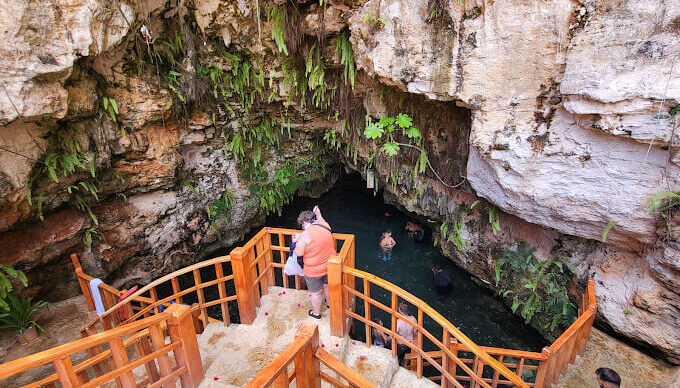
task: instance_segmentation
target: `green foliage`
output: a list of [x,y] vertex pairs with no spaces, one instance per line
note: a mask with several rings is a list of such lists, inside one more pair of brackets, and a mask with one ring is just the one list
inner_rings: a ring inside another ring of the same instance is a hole
[[367,13],[362,16],[362,22],[370,28],[372,29],[376,29],[384,27],[387,24],[385,19],[379,16],[378,12],[376,11],[371,13]]
[[32,297],[23,297],[12,293],[7,296],[8,311],[4,313],[0,313],[0,329],[15,329],[19,334],[23,334],[23,332],[33,326],[42,332],[44,332],[43,328],[34,321],[33,317],[36,312],[50,304],[43,301],[39,301],[32,303]]
[[84,242],[86,246],[88,251],[91,251],[92,246],[94,239],[101,239],[101,234],[98,229],[98,225],[95,225],[85,229],[84,234]]
[[605,227],[602,232],[601,240],[603,243],[606,242],[607,236],[609,232],[613,227],[617,225],[617,222],[615,221],[610,221]]
[[336,46],[337,57],[341,64],[344,66],[343,77],[345,84],[349,83],[353,88],[355,83],[356,69],[352,45],[349,39],[349,34],[346,29],[337,37],[335,48]]
[[271,35],[277,46],[278,51],[284,53],[287,57],[288,51],[285,41],[285,36],[284,38],[287,16],[286,5],[284,4],[282,5],[274,6],[270,8],[268,14],[269,20],[272,24],[272,31]]
[[224,53],[224,58],[226,69],[215,63],[210,63],[199,67],[198,74],[210,80],[213,86],[213,94],[214,98],[220,100],[225,108],[233,114],[234,113],[228,101],[233,97],[236,97],[245,113],[249,113],[257,97],[261,96],[264,89],[264,73],[262,69],[253,65],[249,58],[228,53]]
[[573,270],[568,260],[561,258],[556,260],[540,261],[533,255],[534,250],[522,242],[516,251],[507,251],[502,259],[497,260],[495,267],[495,282],[500,296],[507,297],[512,296],[512,311],[520,313],[527,323],[531,322],[538,314],[544,314],[547,318],[538,323],[546,329],[555,330],[558,326],[567,327],[576,317],[576,306],[569,301],[566,288]]
[[488,212],[488,218],[490,225],[491,225],[493,234],[496,235],[500,230],[500,221],[497,213],[497,209],[493,207],[489,207]]
[[448,222],[449,221],[445,221],[440,227],[441,237],[443,241],[453,242],[455,245],[458,251],[464,251],[467,246],[465,238],[462,235],[462,231],[463,223],[456,221],[450,229]]
[[624,315],[629,316],[629,315],[633,315],[633,312],[630,310],[627,309],[623,310]]
[[677,105],[671,108],[671,110],[669,112],[670,116],[675,116],[679,111],[680,113],[680,104]]
[[330,102],[331,94],[334,90],[334,88],[330,88],[325,79],[326,68],[321,54],[321,50],[316,43],[310,48],[305,64],[305,75],[308,89],[311,93],[311,97],[313,105],[318,108],[327,108]]
[[117,122],[117,116],[119,112],[118,107],[118,105],[115,99],[111,97],[107,97],[105,96],[103,97],[102,98],[102,107],[103,111],[108,113],[110,118],[113,122]]
[[673,236],[672,221],[673,216],[680,210],[680,193],[669,191],[662,191],[653,195],[648,201],[648,211],[654,214],[662,219],[666,225],[666,239],[672,239]]
[[[178,89],[180,84],[179,79],[182,75],[181,73],[173,70],[171,70],[167,73],[166,78],[167,82],[170,89],[181,102],[185,102],[184,96]],[[170,106],[166,107],[169,108]]]
[[251,191],[259,200],[261,208],[268,214],[276,213],[280,216],[283,206],[290,202],[293,195],[302,184],[308,180],[310,175],[319,174],[324,175],[326,170],[325,164],[321,156],[310,156],[312,157],[300,158],[288,162],[280,169],[275,172],[271,178],[263,177],[251,185]]
[[234,203],[235,200],[234,189],[227,189],[223,194],[210,204],[206,205],[206,212],[211,229],[217,233],[221,240],[221,235],[217,227],[217,220],[221,218],[225,223],[229,221],[228,214]]
[[12,292],[13,288],[12,281],[14,279],[18,280],[25,287],[27,287],[27,279],[25,275],[22,271],[18,270],[6,265],[0,264],[0,311],[7,310],[10,308],[7,302],[8,295]]

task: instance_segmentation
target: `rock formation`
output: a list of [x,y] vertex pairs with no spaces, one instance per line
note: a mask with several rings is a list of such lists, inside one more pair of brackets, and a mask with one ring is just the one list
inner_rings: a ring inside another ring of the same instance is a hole
[[[0,262],[27,270],[37,291],[60,298],[75,292],[66,257],[73,251],[82,255],[87,270],[118,284],[141,283],[238,242],[248,231],[262,223],[267,205],[260,202],[260,190],[301,156],[311,161],[300,168],[300,192],[312,192],[337,178],[339,163],[363,172],[373,160],[375,146],[351,132],[363,128],[364,110],[376,119],[410,107],[423,134],[425,147],[443,183],[430,172],[412,178],[408,154],[395,165],[377,161],[374,166],[387,200],[438,224],[456,221],[467,243],[464,249],[442,240],[442,250],[461,266],[493,286],[494,262],[520,238],[535,246],[542,261],[564,255],[576,266],[573,297],[589,277],[597,279],[598,324],[680,364],[680,249],[673,216],[663,219],[648,209],[648,200],[661,191],[680,191],[676,130],[679,120],[668,112],[680,103],[680,8],[663,0],[614,2],[590,0],[488,1],[332,0],[324,7],[313,1],[297,1],[296,12],[286,14],[286,24],[297,27],[283,34],[293,55],[285,58],[276,39],[275,17],[269,10],[288,1],[205,0],[107,3],[96,0],[12,0],[0,13],[0,87]],[[309,86],[307,100],[296,95],[290,65],[301,58],[301,73],[325,74],[331,106],[311,102],[318,90]],[[277,129],[273,147],[247,148],[249,162],[239,159],[236,135],[273,122]],[[341,82],[343,69],[334,47],[342,31],[348,31],[358,72],[353,89]],[[226,71],[228,83],[238,78],[234,63],[248,64],[248,83],[225,91],[216,80]],[[498,210],[501,231],[493,233],[480,208],[469,209],[479,198]],[[69,174],[51,176],[50,160],[67,155],[79,161]],[[326,68],[314,67],[309,58],[313,41]]]

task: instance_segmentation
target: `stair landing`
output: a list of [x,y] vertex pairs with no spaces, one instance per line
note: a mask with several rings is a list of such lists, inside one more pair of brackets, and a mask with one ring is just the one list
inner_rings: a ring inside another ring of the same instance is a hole
[[[417,379],[414,373],[399,367],[390,350],[373,346],[369,347],[346,336],[342,338],[330,335],[329,311],[323,306],[321,320],[312,319],[307,313],[311,306],[307,291],[270,286],[268,295],[262,296],[255,321],[250,325],[233,324],[227,327],[219,323],[212,323],[206,326],[205,330],[198,340],[205,371],[205,378],[199,388],[221,388],[242,387],[249,381],[291,343],[300,324],[309,323],[318,324],[320,346],[377,386],[382,387],[434,387],[438,385],[425,378]],[[322,370],[332,376],[336,376],[322,365]],[[324,382],[321,386],[331,386]]]

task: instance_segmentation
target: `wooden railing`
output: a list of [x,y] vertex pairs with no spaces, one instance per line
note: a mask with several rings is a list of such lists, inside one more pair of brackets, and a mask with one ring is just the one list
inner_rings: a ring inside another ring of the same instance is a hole
[[[366,332],[366,343],[369,347],[372,339],[371,332],[373,328],[392,336],[392,353],[397,356],[397,343],[406,345],[415,355],[417,378],[423,377],[424,360],[435,368],[441,376],[442,385],[462,388],[461,380],[470,381],[472,386],[491,388],[483,376],[489,373],[498,374],[508,381],[510,386],[514,386],[527,388],[528,386],[519,376],[513,373],[504,365],[473,342],[440,314],[421,300],[400,288],[372,274],[353,268],[339,267],[342,273],[333,275],[329,266],[329,288],[337,289],[339,285],[331,283],[331,279],[342,279],[348,276],[354,278],[355,282],[362,285],[361,290],[342,283],[342,295],[331,295],[331,299],[340,297],[342,301],[354,297],[363,300],[363,314],[358,313],[358,309],[345,308],[344,312],[347,317],[364,323]],[[457,353],[452,351],[449,345],[454,338],[474,355],[475,368],[471,368]],[[398,334],[396,329],[398,320],[415,328],[414,342],[410,342]],[[374,323],[371,318],[371,308],[376,308],[391,317],[389,328]],[[415,307],[417,323],[413,323],[405,316],[398,311],[398,305],[402,300]],[[429,354],[425,347],[433,347],[443,353],[439,362]],[[387,294],[388,306],[370,295],[377,292],[381,294]],[[425,328],[425,319],[431,327],[435,326],[439,329],[436,334]],[[344,328],[331,328],[331,332],[344,330]],[[464,379],[457,378],[457,370],[461,372]],[[347,321],[341,320],[339,324],[343,324]],[[425,341],[430,342],[426,346]]]
[[[350,388],[354,387],[367,388],[374,388],[374,385],[319,346],[319,337],[317,325],[303,324],[299,328],[295,336],[295,340],[254,378],[247,384],[245,388],[259,388],[273,386],[277,388],[288,387],[294,379],[296,388],[307,388],[320,387],[322,380],[334,387]],[[327,367],[336,374],[337,378],[325,373],[321,369],[321,363]],[[288,368],[292,363],[294,368]],[[341,379],[347,381],[347,383],[342,382]]]
[[[109,302],[107,311],[97,317],[82,330],[84,335],[89,335],[146,317],[154,315],[175,304],[190,304],[192,311],[199,321],[197,332],[201,332],[203,327],[210,322],[222,322],[226,325],[230,324],[229,302],[235,301],[238,297],[232,292],[227,291],[233,289],[234,274],[224,275],[231,272],[230,264],[231,260],[229,256],[224,256],[197,263],[162,277],[145,286],[117,304],[114,300]],[[219,315],[221,319],[211,318],[208,314],[208,309],[213,306],[219,306]],[[206,289],[212,289],[217,292],[206,293]],[[86,300],[92,297],[86,293]]]
[[[176,380],[179,379],[183,388],[196,388],[203,379],[204,373],[193,325],[193,320],[188,306],[174,305],[162,313],[35,354],[0,365],[0,386],[4,386],[8,379],[21,379],[21,374],[38,368],[47,369],[47,373],[53,372],[46,377],[23,386],[23,388],[55,387],[58,382],[62,388],[80,387],[87,388],[100,386],[112,381],[120,388],[136,388],[141,385],[150,388],[162,387],[167,388],[176,387]],[[73,365],[73,359],[82,358],[84,353],[86,359]]]
[[[550,386],[584,348],[594,317],[596,308],[593,282],[589,283],[577,321],[551,346],[538,353],[478,346],[441,315],[421,300],[402,289],[369,273],[355,269],[355,243],[353,234],[333,234],[338,254],[330,258],[328,263],[331,333],[337,336],[345,335],[353,319],[365,325],[367,346],[371,341],[371,329],[374,328],[392,336],[392,351],[396,356],[397,342],[406,344],[413,354],[406,356],[407,365],[421,377],[426,366],[437,371],[431,379],[441,381],[442,386],[499,387],[508,386],[544,388]],[[136,292],[120,303],[109,304],[109,309],[84,329],[84,336],[96,332],[95,326],[99,324],[106,329],[156,314],[173,303],[180,304],[191,298],[191,309],[201,325],[221,321],[229,325],[229,303],[237,304],[240,323],[250,324],[254,320],[261,296],[267,294],[270,286],[276,285],[298,289],[304,288],[302,278],[286,276],[283,271],[292,235],[301,231],[277,228],[264,228],[243,246],[235,248],[230,255],[202,262],[175,272],[153,282]],[[412,344],[396,334],[396,324],[398,319],[415,328],[416,335]],[[417,323],[412,323],[396,310],[400,301],[405,301],[415,308]],[[388,328],[375,324],[371,319],[371,309],[378,309],[390,317]],[[105,289],[109,299],[114,299],[123,292],[101,284],[100,290]],[[77,265],[76,270],[81,285],[89,279]],[[215,314],[211,318],[208,308],[220,305],[221,318]],[[384,303],[374,296],[380,294],[385,296]],[[212,269],[211,276],[201,276],[208,269]],[[87,299],[89,288],[82,287]],[[218,292],[204,293],[209,287]],[[159,288],[166,289],[161,297]],[[356,306],[357,297],[362,305]]]
[[[565,372],[569,364],[573,363],[577,355],[582,354],[588,339],[596,311],[596,304],[594,288],[594,281],[590,280],[588,284],[579,309],[579,316],[561,336],[550,346],[543,349],[541,353],[512,350],[499,348],[480,347],[519,376],[531,387],[549,387],[558,380],[561,374]],[[459,355],[460,359],[474,370],[479,367],[479,360],[471,354],[470,349],[452,339],[450,346],[451,351]],[[485,381],[493,386],[509,384],[495,371],[491,377],[483,377]],[[417,354],[413,353],[405,357],[407,369],[417,371]],[[427,352],[430,358],[439,361],[444,356],[442,351]],[[456,378],[461,381],[470,381],[467,376],[457,374]],[[441,380],[441,376],[431,376],[432,380],[437,381]],[[424,366],[431,365],[426,360]]]

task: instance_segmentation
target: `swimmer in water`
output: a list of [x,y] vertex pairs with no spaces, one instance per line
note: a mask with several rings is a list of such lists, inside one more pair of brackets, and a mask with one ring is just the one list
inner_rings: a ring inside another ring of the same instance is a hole
[[379,244],[382,251],[382,255],[381,257],[383,261],[389,261],[391,258],[392,249],[396,244],[396,242],[392,236],[392,232],[388,230],[382,234]]

